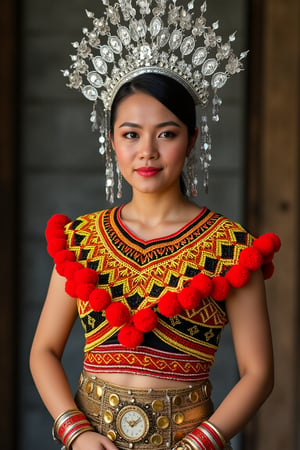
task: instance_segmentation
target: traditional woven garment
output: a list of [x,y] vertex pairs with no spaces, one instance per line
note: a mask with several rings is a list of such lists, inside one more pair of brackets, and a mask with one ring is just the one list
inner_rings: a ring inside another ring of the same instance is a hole
[[[147,241],[138,238],[126,228],[121,219],[121,207],[114,208],[82,216],[65,226],[66,246],[60,253],[72,252],[76,259],[76,263],[97,273],[95,286],[85,282],[78,299],[78,310],[86,337],[84,368],[90,372],[127,372],[189,381],[208,377],[209,370],[214,361],[214,355],[218,347],[221,332],[228,321],[224,299],[228,292],[224,287],[231,288],[225,277],[236,279],[228,276],[233,267],[242,269],[250,275],[250,271],[240,266],[241,252],[247,248],[252,248],[254,238],[240,225],[204,207],[195,219],[172,235]],[[138,312],[151,310],[157,320],[151,331],[144,333],[142,343],[134,348],[122,345],[117,338],[122,326],[112,326],[104,310],[94,310],[88,300],[88,294],[81,294],[96,288],[107,291],[111,298],[111,305],[125,305],[131,316]],[[182,309],[178,314],[160,312],[170,293],[179,294],[186,290],[190,283],[199,273],[204,274],[212,281],[217,281],[210,295],[200,300],[197,308]],[[270,264],[270,255],[264,254],[264,262]],[[242,287],[248,279],[241,282],[237,281]],[[227,282],[224,286],[219,281]],[[258,265],[262,265],[263,258]]]

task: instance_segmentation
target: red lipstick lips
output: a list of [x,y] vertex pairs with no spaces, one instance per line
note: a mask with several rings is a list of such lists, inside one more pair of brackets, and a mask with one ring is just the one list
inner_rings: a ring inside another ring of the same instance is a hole
[[151,177],[157,174],[161,169],[154,167],[150,167],[146,166],[148,167],[141,167],[137,169],[136,168],[136,172],[140,175],[144,177]]

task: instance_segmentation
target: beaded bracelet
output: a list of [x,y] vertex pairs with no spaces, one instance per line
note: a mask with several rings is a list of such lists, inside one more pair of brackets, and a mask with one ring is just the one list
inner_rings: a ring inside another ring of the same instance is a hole
[[58,416],[55,421],[52,430],[52,435],[54,440],[59,443],[64,445],[66,450],[70,450],[72,442],[81,434],[87,431],[94,431],[94,429],[90,423],[82,412],[76,409],[72,409],[65,412]]
[[176,445],[174,450],[230,450],[231,448],[230,444],[225,442],[226,441],[222,435],[216,427],[208,421],[203,421],[200,426],[186,436]]

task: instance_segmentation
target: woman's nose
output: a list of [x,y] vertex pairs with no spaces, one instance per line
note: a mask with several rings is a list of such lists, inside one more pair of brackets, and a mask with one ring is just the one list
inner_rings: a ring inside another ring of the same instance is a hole
[[139,157],[142,159],[155,159],[157,158],[159,153],[158,151],[158,147],[156,142],[154,138],[147,137],[141,141],[140,146],[139,153]]

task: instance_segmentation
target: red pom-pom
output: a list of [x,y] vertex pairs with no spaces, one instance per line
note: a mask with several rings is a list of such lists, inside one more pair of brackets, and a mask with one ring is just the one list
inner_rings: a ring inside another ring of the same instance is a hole
[[250,271],[242,266],[240,265],[235,265],[231,267],[231,269],[226,273],[225,277],[232,287],[236,288],[240,288],[244,286],[249,282],[250,276]]
[[160,313],[166,317],[172,317],[177,315],[178,314],[182,311],[182,307],[178,300],[177,295],[175,292],[168,292],[162,296],[158,304],[158,306]]
[[83,266],[78,262],[74,261],[76,262],[66,262],[65,265],[64,275],[68,280],[72,280],[74,277],[76,272],[80,270],[83,270]]
[[74,298],[77,298],[77,286],[75,282],[71,280],[68,280],[65,285],[65,290],[68,295]]
[[226,277],[217,276],[212,278],[212,281],[213,285],[211,294],[212,298],[216,300],[217,301],[221,301],[225,300],[228,296],[230,292],[230,286],[228,282],[225,278]]
[[130,321],[130,312],[126,305],[120,302],[114,302],[116,303],[112,303],[106,308],[105,312],[107,321],[109,322],[111,326],[116,327],[120,327],[124,325]]
[[133,317],[133,322],[136,328],[140,331],[144,333],[146,333],[151,331],[156,327],[157,323],[157,317],[155,312],[150,308],[145,308],[135,313]]
[[240,265],[241,265],[247,269],[254,271],[259,270],[263,263],[263,257],[259,250],[257,248],[253,247],[249,247],[244,249],[243,249],[241,253],[240,252],[239,261]]
[[267,264],[272,262],[274,257],[274,252],[269,255],[263,258],[263,264]]
[[274,246],[274,251],[277,252],[280,250],[281,246],[281,242],[280,237],[273,233],[266,233],[265,236],[267,236],[271,238],[273,242]]
[[106,309],[111,303],[111,297],[109,293],[104,289],[94,289],[91,293],[88,300],[90,305],[93,310],[98,312]]
[[253,246],[261,252],[263,256],[267,256],[272,253],[274,252],[275,246],[275,245],[271,237],[267,235],[263,235],[253,241]]
[[271,262],[267,264],[263,264],[262,268],[263,274],[264,279],[266,280],[272,277],[272,276],[274,272],[274,264]]
[[78,298],[84,301],[88,301],[90,295],[95,288],[95,285],[90,283],[84,283],[82,284],[77,284],[77,290],[76,290]]
[[66,215],[60,214],[55,214],[48,220],[47,225],[47,227],[63,227],[70,222],[71,222],[71,218],[70,220]]
[[193,277],[190,286],[195,288],[200,291],[201,298],[205,298],[209,296],[211,292],[212,288],[212,282],[210,278],[206,275],[202,273],[200,273]]
[[45,235],[47,242],[49,242],[53,239],[61,238],[62,239],[66,239],[66,237],[63,229],[52,227],[47,227],[45,231]]
[[137,329],[136,329],[134,325],[126,325],[119,330],[118,339],[120,343],[120,344],[128,348],[135,348],[142,344],[144,336],[142,332]]
[[66,240],[65,239],[57,238],[59,239],[54,239],[50,241],[47,247],[48,252],[50,256],[54,258],[56,254],[60,251],[65,249],[66,244]]
[[76,272],[74,276],[74,278],[75,282],[79,284],[84,283],[90,283],[95,285],[98,281],[98,276],[96,272],[92,269],[88,268],[83,268],[83,269]]
[[65,276],[65,271],[67,263],[68,262],[62,262],[64,263],[56,264],[56,270],[59,275],[64,276]]
[[54,259],[54,263],[56,264],[60,264],[65,262],[68,261],[73,262],[76,260],[76,256],[75,255],[72,251],[66,250],[62,250],[56,254]]
[[178,294],[178,299],[180,303],[183,308],[189,310],[198,308],[200,304],[201,300],[201,296],[199,290],[191,286],[185,288],[179,293]]

